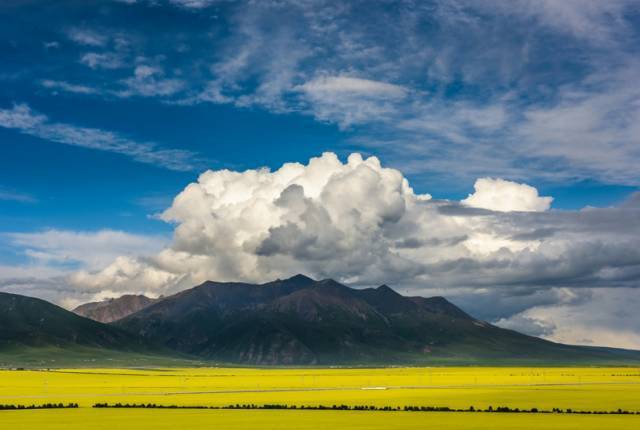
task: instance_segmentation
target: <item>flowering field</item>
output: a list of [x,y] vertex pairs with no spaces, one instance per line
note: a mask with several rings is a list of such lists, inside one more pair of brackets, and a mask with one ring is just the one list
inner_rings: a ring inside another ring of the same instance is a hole
[[[318,428],[326,426],[345,428],[422,428],[433,425],[449,428],[541,428],[640,428],[640,416],[624,412],[640,412],[640,368],[504,368],[466,367],[461,368],[295,369],[202,368],[176,369],[76,369],[0,371],[0,405],[78,404],[79,408],[36,410],[0,411],[0,424],[6,428],[114,428],[124,429],[165,428]],[[187,407],[229,407],[258,408],[268,405],[287,406],[288,410],[93,408],[95,404],[145,405]],[[404,411],[405,407],[472,409],[477,412],[429,412]],[[478,412],[495,411],[499,408],[521,411],[517,413]],[[334,405],[348,407],[348,410],[331,410]],[[319,406],[330,410],[299,410]],[[377,410],[352,410],[363,406]]]

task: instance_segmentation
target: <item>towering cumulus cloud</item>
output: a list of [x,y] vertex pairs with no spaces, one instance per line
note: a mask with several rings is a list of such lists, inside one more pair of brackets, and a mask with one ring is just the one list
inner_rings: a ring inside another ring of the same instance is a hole
[[227,170],[207,171],[181,192],[161,215],[162,220],[175,224],[174,238],[170,246],[153,257],[121,257],[99,272],[78,272],[71,277],[72,284],[83,289],[167,293],[211,279],[261,281],[303,272],[318,277],[330,277],[361,285],[388,282],[414,289],[431,288],[467,288],[506,287],[505,291],[544,290],[552,287],[625,285],[640,266],[640,252],[635,244],[640,236],[638,223],[631,220],[638,215],[637,205],[606,209],[587,209],[577,212],[549,211],[551,198],[539,196],[536,188],[499,179],[479,179],[475,185],[475,192],[462,202],[435,200],[428,194],[416,194],[398,170],[383,167],[375,156],[365,159],[353,153],[344,164],[334,153],[326,153],[306,164],[290,163],[275,171],[262,169],[239,172]]
[[176,197],[172,206],[161,215],[162,219],[176,224],[173,245],[153,258],[144,261],[122,258],[106,269],[95,274],[79,273],[73,276],[74,284],[97,288],[129,288],[142,285],[163,290],[186,286],[209,279],[259,281],[302,271],[322,277],[329,276],[358,281],[371,281],[415,275],[422,271],[423,263],[413,260],[412,238],[425,236],[424,210],[419,208],[432,197],[428,195],[416,195],[399,171],[382,167],[374,156],[365,160],[358,154],[352,154],[344,165],[333,153],[325,153],[320,157],[311,159],[308,165],[289,163],[274,172],[265,169],[236,172],[226,170],[208,171]]
[[[388,283],[407,292],[426,295],[444,294],[480,318],[563,341],[609,343],[615,333],[617,346],[640,346],[640,340],[632,336],[640,327],[631,326],[621,333],[619,327],[625,326],[617,317],[593,328],[589,320],[596,297],[601,306],[618,302],[617,309],[633,303],[624,296],[633,295],[640,279],[640,202],[636,194],[618,207],[572,211],[550,210],[551,200],[530,186],[500,179],[477,179],[474,192],[462,201],[437,200],[426,194],[416,194],[399,170],[382,167],[378,159],[352,154],[345,163],[332,153],[326,153],[305,164],[289,163],[274,171],[265,168],[240,172],[227,170],[207,171],[181,192],[159,218],[175,225],[173,240],[159,252],[144,256],[131,253],[119,256],[104,268],[89,265],[63,279],[65,297],[102,298],[126,293],[169,294],[208,280],[261,282],[301,272],[317,278],[330,277],[356,286]],[[564,320],[569,314],[573,315],[572,331]]]

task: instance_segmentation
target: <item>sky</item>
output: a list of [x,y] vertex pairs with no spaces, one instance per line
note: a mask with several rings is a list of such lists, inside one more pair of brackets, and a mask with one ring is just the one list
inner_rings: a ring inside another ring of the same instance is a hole
[[170,294],[208,280],[264,282],[301,273],[317,278],[332,278],[357,288],[387,284],[404,294],[443,295],[477,317],[508,328],[562,342],[640,349],[640,149],[640,5],[632,0],[328,1],[119,0],[73,1],[6,0],[0,7],[0,290],[40,297],[67,307],[128,293]]

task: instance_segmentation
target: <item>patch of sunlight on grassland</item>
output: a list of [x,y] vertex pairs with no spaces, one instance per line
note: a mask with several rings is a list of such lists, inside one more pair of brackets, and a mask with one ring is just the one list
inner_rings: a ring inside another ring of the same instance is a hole
[[136,409],[122,410],[69,409],[64,410],[6,411],[0,415],[0,424],[2,428],[22,430],[38,430],[44,428],[54,430],[122,430],[167,429],[176,430],[223,429],[298,430],[331,428],[340,430],[415,429],[435,428],[453,430],[459,429],[494,430],[506,429],[513,430],[544,429],[565,430],[638,429],[640,425],[640,416],[601,415],[519,414],[381,412],[332,411],[214,410],[140,410]]

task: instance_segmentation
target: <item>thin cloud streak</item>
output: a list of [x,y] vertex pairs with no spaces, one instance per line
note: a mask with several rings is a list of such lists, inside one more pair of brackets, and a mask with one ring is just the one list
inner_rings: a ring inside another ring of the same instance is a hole
[[10,109],[0,109],[0,127],[17,130],[21,133],[52,142],[126,155],[135,161],[177,171],[191,171],[196,170],[204,164],[204,160],[200,159],[196,153],[188,150],[176,149],[162,149],[153,143],[133,141],[116,133],[94,128],[81,127],[68,124],[51,122],[46,116],[33,111],[27,104],[19,104]]

